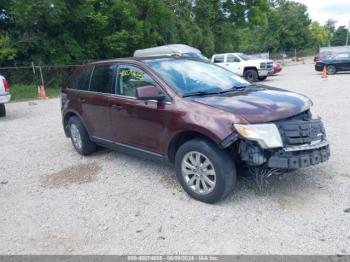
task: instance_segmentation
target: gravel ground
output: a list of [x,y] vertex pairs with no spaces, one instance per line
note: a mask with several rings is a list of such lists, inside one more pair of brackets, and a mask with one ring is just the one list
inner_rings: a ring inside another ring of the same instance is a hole
[[306,94],[314,101],[313,113],[323,117],[331,146],[332,155],[330,161],[315,167],[306,168],[285,176],[273,178],[269,190],[265,193],[258,193],[252,179],[243,178],[239,180],[234,194],[224,201],[214,205],[205,204],[191,199],[181,189],[176,181],[172,167],[107,150],[101,150],[88,157],[81,157],[74,150],[69,139],[65,138],[61,124],[59,99],[40,101],[12,103],[7,106],[8,117],[0,119],[1,168],[0,173],[0,254],[247,254],[337,254],[350,253],[350,213],[346,212],[350,205],[349,187],[350,183],[350,120],[350,74],[337,74],[324,80],[313,69],[313,64],[286,66],[278,76],[271,77],[264,83]]

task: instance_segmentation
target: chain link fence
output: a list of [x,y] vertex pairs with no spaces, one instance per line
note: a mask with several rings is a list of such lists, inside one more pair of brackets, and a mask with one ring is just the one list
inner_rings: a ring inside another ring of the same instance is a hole
[[320,52],[316,49],[310,49],[300,50],[294,49],[296,50],[289,51],[273,52],[275,53],[266,52],[254,54],[250,54],[251,57],[255,59],[269,59],[280,62],[284,64],[286,64],[289,62],[296,62],[301,61],[307,57],[312,57],[318,54]]
[[43,85],[48,93],[49,97],[54,97],[59,95],[60,91],[64,84],[66,80],[73,72],[79,65],[42,65],[40,66],[32,64],[21,65],[0,67],[0,75],[2,75],[9,81],[11,88],[12,100],[19,100],[32,99],[37,97],[38,93],[38,86]]

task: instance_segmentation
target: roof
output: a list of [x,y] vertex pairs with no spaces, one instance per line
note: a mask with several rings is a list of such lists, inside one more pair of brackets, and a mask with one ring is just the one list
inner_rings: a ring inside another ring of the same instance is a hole
[[243,53],[221,53],[219,54],[215,54],[212,56],[223,55],[239,55]]
[[139,57],[131,57],[117,58],[104,60],[100,60],[89,63],[87,64],[97,64],[110,63],[114,63],[122,61],[122,62],[129,61],[139,61],[141,62],[145,60],[158,59],[165,59],[163,58],[172,59],[181,59],[179,58],[185,59],[189,59],[191,58],[176,57],[172,56],[160,55],[153,55],[155,56]]
[[158,55],[156,56],[165,55],[180,55],[186,53],[201,53],[201,51],[197,49],[187,45],[183,44],[168,44],[170,45],[166,45],[155,47],[149,48],[136,50],[134,53],[134,57],[144,57],[153,56]]

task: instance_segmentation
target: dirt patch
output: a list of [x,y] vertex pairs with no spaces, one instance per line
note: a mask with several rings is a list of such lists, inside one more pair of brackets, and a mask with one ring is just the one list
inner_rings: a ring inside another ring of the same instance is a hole
[[172,175],[163,174],[160,179],[159,181],[165,188],[170,189],[180,189],[178,184],[177,183],[175,175],[172,176]]
[[57,188],[62,187],[67,187],[73,184],[83,184],[92,182],[96,180],[98,175],[102,168],[95,162],[94,163],[82,164],[77,165],[66,168],[58,172],[53,173],[42,177],[41,180],[42,185],[46,187],[53,187]]

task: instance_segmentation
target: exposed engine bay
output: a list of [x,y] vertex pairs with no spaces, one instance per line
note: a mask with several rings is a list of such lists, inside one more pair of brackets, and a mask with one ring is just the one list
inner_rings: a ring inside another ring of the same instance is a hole
[[309,110],[296,116],[279,121],[273,122],[277,127],[283,142],[283,147],[271,149],[264,149],[255,141],[241,139],[238,148],[238,153],[241,159],[249,169],[250,173],[255,176],[258,186],[261,190],[266,179],[272,175],[284,173],[300,168],[307,167],[311,165],[315,165],[328,160],[330,156],[330,151],[326,136],[325,130],[321,119],[313,119]]

